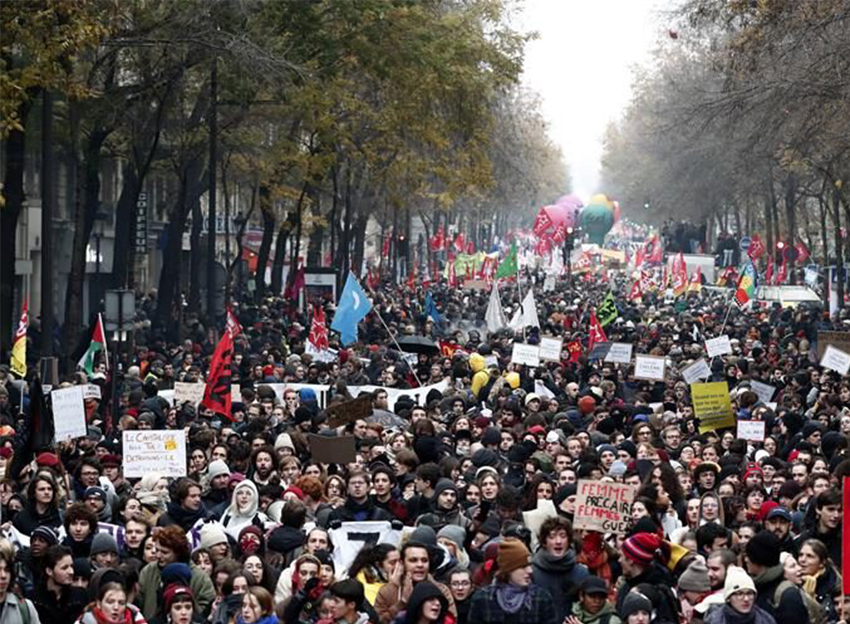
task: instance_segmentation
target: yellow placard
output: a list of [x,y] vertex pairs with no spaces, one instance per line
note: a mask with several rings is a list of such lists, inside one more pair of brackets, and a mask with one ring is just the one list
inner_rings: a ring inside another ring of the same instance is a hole
[[736,421],[730,400],[728,382],[712,382],[710,383],[697,383],[691,384],[691,395],[695,414],[700,420],[699,432],[703,433],[726,427],[735,427]]

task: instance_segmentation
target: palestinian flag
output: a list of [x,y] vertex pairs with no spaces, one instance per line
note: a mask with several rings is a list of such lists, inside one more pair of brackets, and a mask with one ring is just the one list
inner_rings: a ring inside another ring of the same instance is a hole
[[109,367],[109,359],[106,339],[101,315],[99,314],[94,328],[90,345],[78,363],[78,367],[86,371],[88,375],[92,375],[94,372],[95,359],[98,352],[103,352],[107,368]]

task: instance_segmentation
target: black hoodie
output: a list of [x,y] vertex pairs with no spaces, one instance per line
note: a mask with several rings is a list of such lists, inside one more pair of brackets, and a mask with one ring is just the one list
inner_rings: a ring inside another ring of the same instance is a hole
[[448,602],[439,588],[433,583],[429,581],[424,581],[415,585],[408,600],[406,611],[395,619],[393,624],[417,624],[423,604],[428,600],[434,598],[439,598],[442,608],[441,616],[438,619],[435,624],[442,624],[448,611]]

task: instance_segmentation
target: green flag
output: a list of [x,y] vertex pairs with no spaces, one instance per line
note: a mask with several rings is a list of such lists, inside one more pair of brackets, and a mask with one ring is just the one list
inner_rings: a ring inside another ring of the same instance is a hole
[[496,278],[511,277],[515,276],[518,272],[517,253],[516,243],[515,240],[512,244],[510,252],[507,255],[500,263],[497,268],[496,274]]
[[613,294],[610,290],[609,293],[599,306],[597,312],[597,317],[600,323],[603,327],[614,321],[618,316],[618,312]]

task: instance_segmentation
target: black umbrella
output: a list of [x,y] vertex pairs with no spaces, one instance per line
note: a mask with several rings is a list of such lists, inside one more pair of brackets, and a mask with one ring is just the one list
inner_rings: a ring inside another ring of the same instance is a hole
[[416,353],[431,354],[440,352],[440,348],[432,339],[422,336],[404,336],[397,339],[397,344],[402,351],[410,353]]

